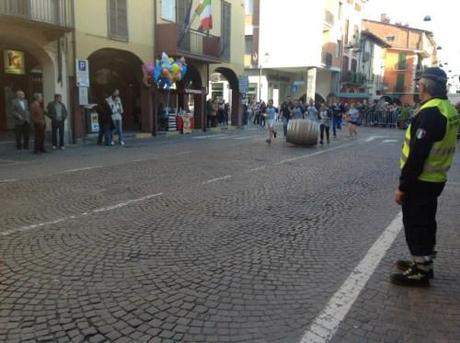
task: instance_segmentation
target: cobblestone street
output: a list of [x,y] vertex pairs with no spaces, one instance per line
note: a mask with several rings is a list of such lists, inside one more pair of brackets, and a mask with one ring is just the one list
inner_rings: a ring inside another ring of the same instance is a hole
[[0,342],[273,342],[298,343],[302,341],[367,342],[460,342],[460,237],[458,231],[460,184],[460,160],[459,156],[449,176],[451,180],[440,200],[436,277],[428,289],[405,289],[391,285],[388,278],[395,258],[409,257],[402,230],[386,251],[348,311],[332,330],[315,330],[311,325],[359,264],[387,227],[399,216],[400,208],[392,201],[399,174],[398,168],[403,132],[395,129],[362,129],[357,139],[350,139],[344,134],[324,147],[302,148],[287,144],[279,136],[271,146],[265,143],[265,132],[254,129],[183,137],[132,140],[124,147],[79,146],[37,157],[26,153],[7,153],[0,160]]

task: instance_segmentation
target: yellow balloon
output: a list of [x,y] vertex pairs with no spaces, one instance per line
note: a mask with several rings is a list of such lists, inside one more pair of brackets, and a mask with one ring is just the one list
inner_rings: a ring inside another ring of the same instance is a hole
[[179,72],[180,72],[180,66],[176,63],[175,62],[172,66],[172,70],[173,74],[175,74]]

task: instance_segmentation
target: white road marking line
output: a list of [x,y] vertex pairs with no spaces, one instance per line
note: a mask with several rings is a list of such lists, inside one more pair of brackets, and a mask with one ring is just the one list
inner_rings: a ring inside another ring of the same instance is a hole
[[232,176],[231,175],[228,175],[221,177],[208,180],[202,183],[204,184],[208,184],[220,181],[226,180],[232,178]]
[[212,134],[210,135],[206,135],[202,136],[192,137],[192,139],[199,139],[197,140],[204,139],[213,138],[225,136],[227,135],[219,134]]
[[232,139],[237,140],[244,140],[261,137],[263,136],[259,135],[252,135],[250,136],[245,136],[232,138]]
[[300,342],[302,343],[321,342],[328,342],[332,339],[340,325],[372,275],[402,229],[402,213],[399,213],[396,217],[378,238],[358,265],[352,272],[339,289],[331,298],[325,307],[314,320],[310,325]]
[[1,236],[8,236],[17,233],[30,231],[37,228],[54,225],[60,223],[70,220],[81,218],[92,214],[96,214],[111,211],[117,209],[136,203],[141,202],[163,195],[163,193],[158,193],[156,194],[148,195],[137,199],[133,199],[125,202],[114,205],[93,210],[89,212],[84,212],[77,215],[73,215],[61,218],[51,221],[25,226],[1,232],[0,233]]
[[264,170],[268,167],[264,165],[265,166],[262,166],[247,170],[250,172],[253,172],[257,171]]
[[12,183],[18,181],[18,179],[2,179],[4,180],[0,180],[0,184],[3,183]]
[[333,148],[326,149],[309,154],[296,157],[284,160],[282,160],[279,162],[274,165],[279,165],[295,161],[311,157],[323,154],[324,153],[337,150],[355,144],[353,143],[346,143]]
[[455,182],[447,181],[447,185],[450,186],[460,186],[460,182]]
[[91,167],[86,167],[73,169],[65,170],[64,169],[63,173],[70,173],[84,171],[95,169],[102,168],[102,166],[93,166]]
[[368,138],[364,141],[367,142],[368,142],[368,143],[378,139],[385,138],[387,137],[384,136],[372,136]]
[[97,209],[92,211],[92,213],[100,213],[105,212],[124,207],[131,204],[145,201],[159,196],[163,195],[163,193],[156,193],[158,194],[154,194],[131,200],[125,202],[110,206]]
[[383,140],[382,143],[383,144],[391,143],[395,143],[399,141],[398,140],[392,139],[385,139],[387,140]]

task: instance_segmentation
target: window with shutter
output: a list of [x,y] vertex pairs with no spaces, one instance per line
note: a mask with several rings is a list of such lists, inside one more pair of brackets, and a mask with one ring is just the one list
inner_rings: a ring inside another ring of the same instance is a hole
[[231,50],[231,4],[225,1],[223,2],[222,13],[222,52],[221,56],[222,56],[224,60],[230,60]]
[[[176,0],[162,0],[161,3],[161,17],[162,19],[167,21],[176,22]],[[180,0],[177,5],[181,5],[184,1]]]
[[407,68],[407,57],[405,53],[399,53],[398,62],[398,69],[401,70],[406,70]]
[[190,33],[186,28],[187,22],[186,24],[186,19],[189,13],[187,13],[190,8],[190,2],[193,0],[179,0],[175,6],[177,6],[177,22],[183,35],[180,38],[179,45],[180,49],[186,51],[190,51],[191,47],[190,42]]
[[395,91],[399,93],[403,93],[405,88],[405,75],[402,73],[397,75],[397,79],[396,84]]
[[127,4],[127,0],[109,0],[108,5],[109,21],[108,19],[109,27],[109,38],[116,40],[128,41],[128,21]]

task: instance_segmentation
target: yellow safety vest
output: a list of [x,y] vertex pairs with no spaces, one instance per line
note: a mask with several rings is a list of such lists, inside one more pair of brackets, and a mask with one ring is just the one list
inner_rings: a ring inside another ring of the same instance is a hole
[[[440,183],[447,181],[447,173],[451,166],[453,161],[457,142],[457,134],[460,123],[460,117],[454,106],[447,100],[433,98],[422,105],[416,115],[422,110],[428,108],[436,107],[447,120],[447,125],[445,134],[441,141],[435,142],[425,162],[423,172],[419,175],[418,179],[422,181]],[[406,132],[400,163],[401,170],[403,168],[410,154],[411,130],[411,125]]]

